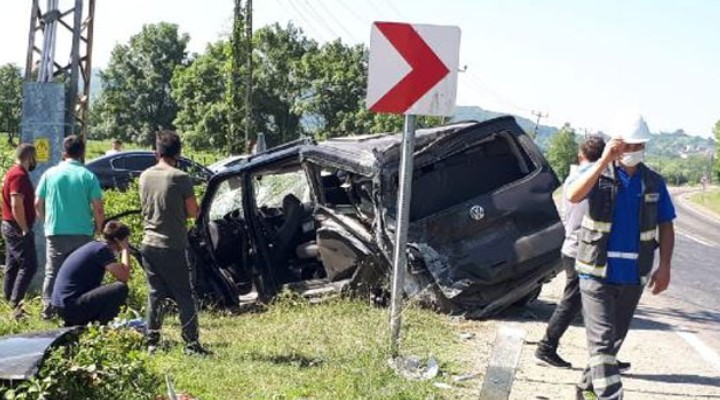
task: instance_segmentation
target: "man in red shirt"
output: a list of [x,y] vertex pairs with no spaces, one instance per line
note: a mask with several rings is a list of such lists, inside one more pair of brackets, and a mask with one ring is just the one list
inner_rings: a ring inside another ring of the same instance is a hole
[[6,264],[3,282],[3,292],[5,300],[13,307],[14,318],[19,319],[23,317],[22,300],[37,269],[37,258],[33,230],[36,214],[34,206],[34,189],[28,173],[36,168],[36,151],[34,146],[29,144],[20,144],[16,151],[16,163],[7,172],[4,179],[2,190],[2,222],[1,231],[6,244]]

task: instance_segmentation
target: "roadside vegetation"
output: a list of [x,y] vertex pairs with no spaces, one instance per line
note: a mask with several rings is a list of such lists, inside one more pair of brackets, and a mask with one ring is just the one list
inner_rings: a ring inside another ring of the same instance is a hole
[[[0,396],[3,400],[18,399],[150,399],[166,393],[166,376],[171,378],[178,392],[185,392],[202,399],[385,399],[470,398],[477,393],[478,379],[460,383],[452,382],[452,376],[477,373],[471,355],[478,350],[458,335],[469,325],[412,305],[405,310],[402,349],[404,355],[415,355],[423,359],[434,357],[440,365],[441,375],[429,381],[413,381],[399,376],[389,366],[389,310],[373,307],[369,301],[337,298],[316,306],[287,292],[260,312],[232,315],[220,310],[206,309],[200,313],[201,339],[216,355],[210,358],[187,357],[183,354],[177,316],[169,316],[163,334],[169,345],[165,350],[151,357],[145,353],[142,336],[130,330],[112,330],[93,326],[81,334],[77,344],[53,350],[35,379],[12,387],[0,385]],[[41,304],[38,296],[26,301],[27,319],[18,322],[13,319],[9,305],[0,299],[0,335],[57,329],[58,321],[44,321],[40,319]],[[127,319],[143,316],[147,297],[147,286],[140,266],[134,262],[128,307],[121,317]],[[139,209],[139,196],[135,185],[125,192],[105,191],[106,216]],[[142,235],[140,217],[136,215],[121,219],[131,227],[133,243],[138,243]],[[13,149],[0,137],[0,161],[4,171],[12,163]],[[101,154],[110,147],[109,141],[88,141],[88,158]],[[451,385],[452,389],[436,387],[435,382]],[[188,151],[190,158],[198,155]]]
[[689,197],[690,201],[698,205],[708,209],[718,215],[720,215],[720,188],[714,187],[706,190],[706,191],[694,194]]
[[[451,377],[475,372],[468,355],[478,350],[458,336],[466,326],[445,316],[411,306],[405,310],[402,354],[437,358],[442,373],[435,379],[424,381],[408,380],[397,375],[388,365],[389,353],[388,310],[375,308],[362,301],[338,298],[317,306],[288,294],[282,296],[263,312],[232,315],[220,311],[206,310],[200,314],[201,338],[216,354],[208,359],[183,355],[177,317],[169,318],[163,333],[169,345],[165,351],[149,356],[145,353],[141,336],[133,331],[91,327],[81,335],[78,344],[54,350],[36,378],[12,389],[0,386],[3,399],[143,399],[166,393],[165,378],[169,376],[178,392],[185,392],[202,399],[428,399],[470,398],[477,393],[478,379],[455,384]],[[46,322],[39,319],[40,301],[34,298],[28,303],[29,319],[18,323],[11,319],[9,305],[0,301],[0,335],[57,328],[57,322]],[[438,382],[452,385],[452,389],[435,387]],[[135,277],[132,284],[143,285],[143,281]]]

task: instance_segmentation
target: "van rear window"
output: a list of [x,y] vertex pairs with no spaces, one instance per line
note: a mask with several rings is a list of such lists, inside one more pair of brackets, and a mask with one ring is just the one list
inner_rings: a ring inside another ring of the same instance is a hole
[[[495,140],[479,144],[434,163],[414,171],[410,216],[410,220],[418,220],[427,216],[484,194],[490,193],[529,174],[533,166],[526,166],[526,158],[522,154],[524,150],[518,145],[510,142],[511,138],[505,135],[497,135]],[[521,154],[514,152],[513,147],[518,149]]]

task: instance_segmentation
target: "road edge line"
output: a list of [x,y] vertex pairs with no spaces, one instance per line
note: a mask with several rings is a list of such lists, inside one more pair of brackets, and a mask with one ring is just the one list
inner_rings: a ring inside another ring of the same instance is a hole
[[696,335],[686,330],[675,329],[675,332],[681,337],[708,363],[720,373],[720,355],[706,344]]

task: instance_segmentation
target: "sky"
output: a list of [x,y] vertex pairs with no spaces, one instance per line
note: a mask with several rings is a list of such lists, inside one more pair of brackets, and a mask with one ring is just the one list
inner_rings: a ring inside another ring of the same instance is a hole
[[[277,22],[284,26],[290,21],[320,43],[340,38],[347,43],[368,45],[372,21],[390,21],[457,26],[461,29],[460,66],[468,68],[458,78],[458,105],[472,105],[535,119],[533,110],[549,115],[540,122],[557,126],[567,122],[580,129],[611,131],[618,115],[643,114],[653,132],[682,129],[691,134],[710,136],[714,125],[720,118],[720,1],[708,0],[543,0],[254,0],[254,28]],[[145,24],[163,21],[175,23],[191,37],[190,52],[202,52],[207,44],[230,32],[233,0],[97,0],[94,40],[94,67],[106,67],[113,46],[125,42]],[[24,65],[29,23],[30,0],[4,0],[0,13],[0,64],[11,62]],[[61,8],[72,4],[73,0],[60,0]],[[59,46],[56,54],[69,54],[69,50]]]

